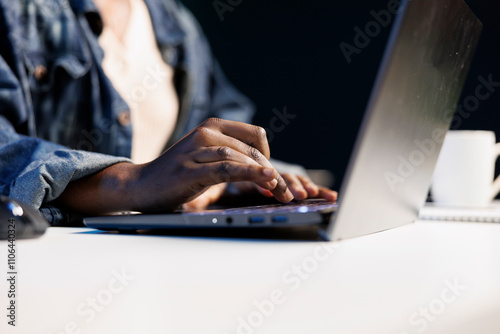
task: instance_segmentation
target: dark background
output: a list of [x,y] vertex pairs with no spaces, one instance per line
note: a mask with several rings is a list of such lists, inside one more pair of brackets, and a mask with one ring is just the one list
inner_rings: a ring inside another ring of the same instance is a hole
[[[335,174],[335,189],[342,179],[388,36],[391,27],[383,28],[380,34],[372,38],[369,45],[358,54],[352,55],[352,62],[348,64],[338,45],[342,42],[353,44],[355,25],[363,30],[366,24],[373,19],[369,11],[386,9],[388,0],[243,0],[233,7],[228,0],[220,1],[231,6],[232,10],[224,12],[222,21],[214,7],[213,0],[182,0],[196,16],[210,41],[213,51],[229,79],[244,93],[254,101],[258,111],[253,123],[270,128],[270,121],[274,116],[273,109],[283,110],[286,105],[287,112],[297,116],[283,130],[273,135],[270,145],[273,158],[299,163],[308,168],[326,168]],[[494,81],[500,82],[500,5],[498,0],[465,0],[485,26],[462,96],[473,95],[480,75],[486,78],[491,74]],[[475,129],[494,130],[500,139],[500,88],[480,105],[457,129]],[[240,2],[232,0],[233,4]]]

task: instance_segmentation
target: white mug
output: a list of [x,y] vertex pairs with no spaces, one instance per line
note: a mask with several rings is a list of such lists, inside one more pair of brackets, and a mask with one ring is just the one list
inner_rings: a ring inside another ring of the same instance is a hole
[[500,176],[493,182],[496,160],[500,153],[500,143],[496,143],[494,131],[449,131],[446,136],[443,145],[434,173],[431,191],[434,202],[441,205],[472,207],[483,207],[489,205],[500,190]]

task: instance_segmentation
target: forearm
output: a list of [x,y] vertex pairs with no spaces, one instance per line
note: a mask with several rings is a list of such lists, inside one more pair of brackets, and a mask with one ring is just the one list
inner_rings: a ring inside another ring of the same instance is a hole
[[55,200],[55,204],[60,205],[87,215],[94,215],[120,211],[125,211],[138,210],[135,199],[136,191],[135,191],[138,178],[138,166],[132,163],[126,162],[122,162],[110,166],[98,172],[74,181],[70,182],[61,195]]

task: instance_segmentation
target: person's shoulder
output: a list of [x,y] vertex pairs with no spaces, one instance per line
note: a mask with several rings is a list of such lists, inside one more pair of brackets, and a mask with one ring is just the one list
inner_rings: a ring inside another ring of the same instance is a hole
[[[47,13],[52,12],[53,15],[65,9],[71,9],[71,0],[28,0],[20,1],[4,0],[0,0],[0,7],[5,10],[6,9],[25,9],[29,8],[29,10],[41,10],[47,12]],[[77,1],[74,3],[82,3]]]
[[0,10],[3,14],[6,23],[10,25],[16,25],[16,23],[22,26],[30,26],[35,23],[36,27],[37,28],[47,22],[52,22],[56,19],[64,17],[73,16],[72,14],[73,10],[71,2],[67,0],[26,0],[22,1],[0,0]]

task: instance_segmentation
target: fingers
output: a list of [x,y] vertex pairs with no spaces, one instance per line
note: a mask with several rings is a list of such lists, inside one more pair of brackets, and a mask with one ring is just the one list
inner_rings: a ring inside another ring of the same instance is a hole
[[[199,152],[195,154],[196,161],[202,163],[228,160],[240,162],[254,165],[258,165],[275,170],[274,168],[267,158],[255,147],[253,147],[241,141],[224,134],[218,135],[215,133],[207,134],[207,136],[217,136],[217,138],[211,138],[217,145],[205,147]],[[276,180],[277,184],[272,187],[263,187],[266,189],[272,190],[274,195],[279,201],[287,203],[293,199],[292,193],[288,190],[286,181],[276,172]],[[248,179],[245,181],[253,181],[252,179]]]
[[188,202],[183,204],[183,209],[206,209],[209,205],[214,203],[219,200],[222,195],[227,187],[227,183],[222,183],[210,187],[204,192],[197,197]]
[[307,196],[313,198],[317,197],[319,194],[319,187],[311,181],[308,177],[301,175],[297,175],[298,180],[300,181],[303,187],[307,193]]
[[335,201],[337,198],[337,192],[334,191],[322,186],[318,186],[311,181],[308,177],[300,175],[284,174],[283,177],[286,181],[289,189],[297,200],[303,200],[307,198],[321,198],[330,201]]
[[[200,162],[211,162],[229,159],[249,163],[256,162],[256,163],[265,167],[274,168],[267,158],[259,149],[228,135],[209,129],[202,130],[202,138],[198,139],[203,142],[201,146],[203,150],[201,152],[197,152],[195,158]],[[242,159],[244,155],[247,159]],[[241,154],[237,154],[238,151]]]
[[326,200],[332,201],[336,201],[338,196],[337,192],[325,187],[321,187],[320,185],[319,189],[318,198],[322,198]]
[[[273,170],[275,169],[264,161],[264,166],[248,156],[232,148],[224,146],[213,146],[209,147],[205,147],[194,153],[194,161],[198,163],[225,162],[231,161],[253,166],[260,167],[263,169],[267,168]],[[275,178],[263,185],[265,189],[273,189],[277,187],[278,182]],[[218,178],[224,178],[230,181],[229,175],[214,175]],[[231,172],[236,173],[237,169],[233,169],[226,171],[222,171],[227,173]],[[273,175],[277,175],[277,171],[273,171]],[[263,160],[267,160],[263,157],[262,155]],[[255,150],[257,149],[253,148],[251,149]],[[251,174],[247,176],[251,176]]]
[[303,200],[307,198],[308,197],[308,193],[301,181],[298,177],[297,175],[289,174],[284,174],[283,177],[286,182],[288,187],[296,200]]
[[209,186],[225,182],[251,181],[264,188],[270,190],[276,188],[277,184],[276,178],[277,174],[275,169],[263,167],[257,164],[250,164],[229,160],[220,161],[205,163],[195,170],[198,175],[192,175],[200,180],[203,185]]
[[202,123],[202,126],[212,129],[214,129],[225,135],[236,139],[250,146],[255,148],[268,159],[270,158],[270,151],[268,142],[266,132],[263,128],[256,126],[240,122],[224,120],[215,118],[211,118]]
[[230,147],[224,146],[212,146],[210,147],[205,147],[195,152],[194,156],[194,160],[199,163],[217,162],[218,161],[230,160],[254,165],[262,166],[262,164],[257,163],[257,161],[242,153]]
[[[237,151],[248,157],[252,160],[261,166],[275,170],[274,166],[270,163],[268,159],[258,150],[254,147],[247,145],[247,144],[224,135],[220,142],[236,151]],[[266,188],[272,190],[273,195],[280,201],[286,203],[290,202],[294,198],[293,195],[288,188],[286,182],[280,174],[276,171],[276,179],[277,183],[276,187],[272,189]]]
[[[266,189],[271,190],[276,199],[282,202],[289,202],[293,199],[293,195],[288,188],[286,182],[277,172],[269,161],[270,153],[265,131],[263,128],[243,123],[212,118],[204,122],[190,134],[198,147],[208,147],[217,146],[214,157],[213,152],[204,152],[205,156],[200,156],[199,161],[211,163],[212,160],[217,164],[210,167],[211,177],[216,176],[219,182],[240,181],[251,181]],[[257,167],[247,159],[240,156],[231,151],[221,147],[227,147],[239,152],[263,167],[273,169],[275,172],[276,186],[273,181],[267,185],[263,185]],[[253,167],[246,166],[242,174],[236,175],[237,171],[242,171],[242,167],[232,163],[235,162],[244,163]],[[226,156],[233,154],[233,159],[228,159],[220,156]],[[226,174],[230,171],[230,175]]]
[[257,187],[258,192],[262,195],[266,197],[273,197],[273,193],[271,191],[257,186],[256,189]]
[[277,179],[277,184],[275,188],[270,190],[275,198],[279,201],[284,203],[288,203],[294,199],[294,195],[293,194],[288,187],[286,182],[280,174],[277,174],[276,181]]

